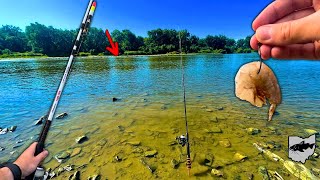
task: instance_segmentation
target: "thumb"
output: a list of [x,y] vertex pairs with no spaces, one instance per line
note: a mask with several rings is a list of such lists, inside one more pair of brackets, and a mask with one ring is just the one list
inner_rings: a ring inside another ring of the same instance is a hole
[[45,159],[48,155],[49,154],[47,150],[45,150],[39,154],[35,157],[35,159],[37,163],[38,164]]
[[257,40],[263,44],[278,46],[282,46],[286,45],[308,43],[313,42],[320,39],[320,23],[319,25],[320,15],[318,11],[316,13],[300,19],[281,23],[277,24],[271,24],[259,27],[256,32],[256,36]]

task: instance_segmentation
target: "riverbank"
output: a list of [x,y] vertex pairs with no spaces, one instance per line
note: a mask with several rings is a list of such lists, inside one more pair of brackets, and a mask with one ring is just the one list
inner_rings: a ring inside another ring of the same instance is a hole
[[[4,57],[6,58],[0,57],[0,61],[7,60],[20,60],[26,59],[24,60],[33,59],[68,59],[68,57],[57,57],[39,56],[30,56],[26,57]],[[119,57],[157,57],[176,56],[180,56],[180,55],[180,54],[175,54],[167,53],[168,54],[163,54],[145,55],[122,55],[116,56]],[[94,58],[107,58],[114,57],[116,58],[115,56],[111,55],[90,55],[88,56],[78,56],[75,58],[82,58],[84,59],[89,58],[87,59]],[[187,53],[182,53],[181,56],[199,55],[224,55],[220,53],[191,53],[185,54]],[[236,53],[239,54],[251,54],[249,53]],[[254,52],[253,53],[254,55]]]

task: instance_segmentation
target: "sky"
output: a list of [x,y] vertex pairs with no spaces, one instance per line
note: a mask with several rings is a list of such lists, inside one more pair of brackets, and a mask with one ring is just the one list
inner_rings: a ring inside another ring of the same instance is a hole
[[[128,29],[137,35],[147,37],[147,31],[158,28],[181,29],[187,29],[190,33],[198,36],[202,38],[209,34],[214,35],[225,35],[237,39],[245,37],[254,33],[251,26],[253,19],[273,0],[235,0],[231,1],[225,0],[160,0],[97,0],[97,7],[92,24],[92,26],[111,31],[115,29],[123,30]],[[0,25],[12,25],[17,26],[24,30],[27,25],[36,22],[49,26],[50,25],[56,28],[67,29],[78,29],[89,1],[88,0],[10,0],[10,4],[2,7],[0,13]]]

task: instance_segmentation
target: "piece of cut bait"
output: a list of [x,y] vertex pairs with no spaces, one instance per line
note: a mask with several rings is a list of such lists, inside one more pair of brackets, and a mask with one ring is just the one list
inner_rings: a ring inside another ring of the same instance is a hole
[[276,77],[273,72],[266,64],[262,63],[261,69],[259,73],[258,73],[260,66],[260,62],[252,62],[242,66],[237,73],[235,80],[235,92],[236,96],[242,100],[249,101],[253,106],[261,107],[265,104],[267,104],[267,99],[270,104],[269,112],[269,116],[268,120],[271,121],[277,105],[281,103],[281,93],[279,85]]

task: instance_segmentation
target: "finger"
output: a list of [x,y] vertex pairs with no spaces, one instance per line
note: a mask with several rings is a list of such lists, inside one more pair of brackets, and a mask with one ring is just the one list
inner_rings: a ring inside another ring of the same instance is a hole
[[263,60],[267,60],[267,59],[271,58],[271,47],[267,45],[262,45],[260,48],[260,54],[262,55],[260,55]]
[[263,25],[270,24],[272,24],[287,15],[295,11],[296,10],[307,8],[312,6],[312,0],[276,0],[265,8],[257,17],[254,21],[252,25],[253,30],[255,30],[259,27]]
[[259,27],[256,32],[256,36],[257,40],[263,44],[268,44],[274,46],[283,46],[291,44],[303,44],[313,42],[320,39],[320,27],[317,23],[320,18],[320,11],[304,18],[292,21],[276,24],[271,24]]
[[34,142],[23,152],[26,153],[34,155],[36,147],[36,145],[39,143],[36,142]]
[[275,22],[276,23],[281,23],[289,21],[296,20],[302,18],[303,18],[312,14],[316,12],[315,11],[314,8],[309,8],[307,9],[306,9],[294,12],[290,14]]
[[35,157],[35,159],[37,163],[38,164],[45,159],[48,155],[49,154],[47,150],[45,150],[39,154]]
[[257,50],[258,50],[258,43],[259,43],[255,35],[253,35],[250,40],[250,45],[252,49]]
[[283,47],[273,47],[271,51],[271,55],[273,58],[282,59],[319,59],[320,56],[318,55],[320,54],[319,49],[319,43],[309,43],[305,44],[296,44]]

